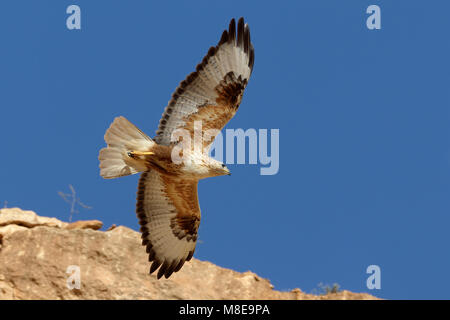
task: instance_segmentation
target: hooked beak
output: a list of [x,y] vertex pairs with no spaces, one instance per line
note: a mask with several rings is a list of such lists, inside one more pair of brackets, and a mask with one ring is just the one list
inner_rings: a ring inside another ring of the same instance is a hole
[[[225,164],[222,164],[222,168],[224,169],[222,172],[222,174],[229,175],[231,175],[231,173],[229,169],[227,168]],[[224,170],[225,172],[225,173],[223,172]]]

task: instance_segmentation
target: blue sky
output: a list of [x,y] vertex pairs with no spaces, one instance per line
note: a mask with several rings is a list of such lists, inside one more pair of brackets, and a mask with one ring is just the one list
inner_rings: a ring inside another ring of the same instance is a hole
[[[81,209],[74,219],[100,219],[108,228],[112,223],[138,229],[134,208],[138,176],[104,181],[99,175],[97,152],[104,146],[103,135],[115,116],[123,115],[152,136],[173,89],[191,72],[210,46],[215,45],[232,17],[244,16],[250,25],[256,57],[254,71],[238,113],[226,128],[280,129],[280,170],[276,176],[260,176],[260,165],[228,165],[234,175],[203,180],[198,184],[202,218],[196,258],[239,271],[250,270],[268,279],[280,290],[301,289],[309,293],[320,284],[338,283],[342,288],[390,299],[448,299],[450,280],[450,214],[450,125],[450,43],[448,39],[450,2],[446,1],[316,1],[184,1],[167,3],[146,1],[39,1],[7,0],[0,3],[0,122],[0,202],[67,220],[70,206],[58,196],[57,191],[69,192],[68,185],[72,184],[83,202],[94,207],[90,210]],[[66,29],[66,8],[73,3],[81,7],[82,30]],[[368,30],[366,8],[373,3],[381,7],[381,30]],[[368,290],[366,269],[370,264],[381,267],[381,290]]]

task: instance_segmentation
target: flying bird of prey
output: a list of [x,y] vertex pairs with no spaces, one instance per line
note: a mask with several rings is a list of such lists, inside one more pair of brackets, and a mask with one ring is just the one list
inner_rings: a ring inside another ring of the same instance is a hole
[[180,270],[185,262],[190,260],[194,254],[201,214],[197,194],[198,181],[204,178],[230,174],[228,168],[222,163],[208,156],[208,150],[215,136],[208,139],[193,140],[192,148],[182,148],[183,162],[173,161],[172,151],[184,142],[174,135],[175,130],[183,129],[194,137],[194,124],[200,121],[202,125],[202,133],[211,129],[216,129],[218,133],[235,114],[239,106],[253,68],[254,60],[254,49],[250,39],[250,32],[248,26],[241,17],[236,26],[235,19],[231,20],[228,30],[224,31],[217,46],[211,48],[196,69],[183,80],[173,94],[163,114],[155,137],[151,139],[123,117],[116,117],[104,136],[107,146],[99,152],[100,176],[108,179],[142,172],[138,184],[136,213],[141,227],[142,243],[146,248],[151,263],[150,274],[158,269],[157,278],[167,277]]

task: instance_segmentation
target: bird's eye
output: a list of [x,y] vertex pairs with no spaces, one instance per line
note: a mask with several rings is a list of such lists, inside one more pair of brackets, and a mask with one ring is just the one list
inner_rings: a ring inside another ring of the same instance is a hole
[[224,164],[222,164],[222,168],[225,168],[227,166]]

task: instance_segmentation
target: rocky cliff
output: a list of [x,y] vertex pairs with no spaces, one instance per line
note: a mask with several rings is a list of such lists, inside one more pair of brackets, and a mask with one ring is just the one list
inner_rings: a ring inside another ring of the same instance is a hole
[[103,226],[100,221],[80,221],[69,224],[53,218],[41,217],[30,211],[26,211],[16,208],[0,209],[0,299],[375,299],[371,295],[346,291],[324,295],[307,294],[296,288],[290,292],[282,292],[274,290],[270,282],[249,271],[241,273],[219,267],[209,262],[193,259],[169,279],[156,280],[156,276],[148,274],[147,254],[141,245],[139,233],[122,226],[111,228],[107,231],[98,231]]

